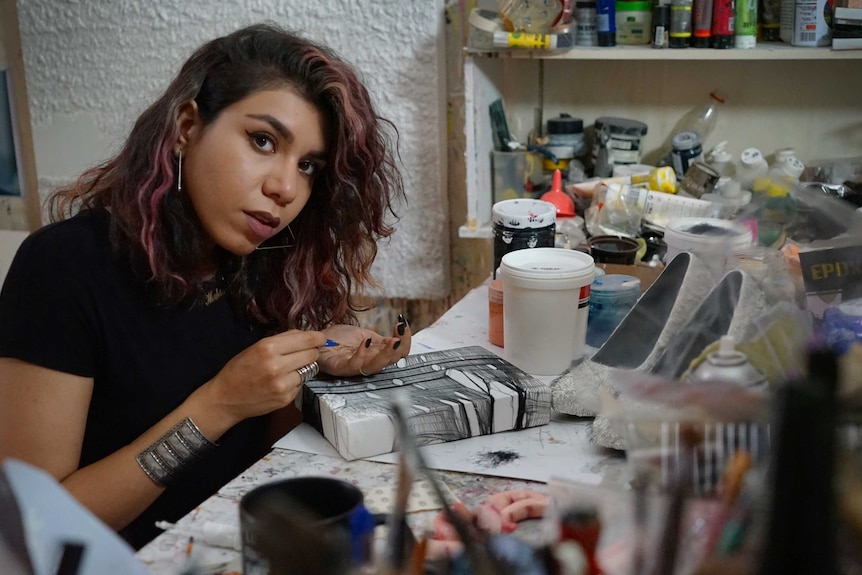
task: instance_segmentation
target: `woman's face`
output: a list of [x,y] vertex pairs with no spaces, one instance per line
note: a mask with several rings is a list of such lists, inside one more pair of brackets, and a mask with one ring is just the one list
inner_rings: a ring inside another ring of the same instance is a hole
[[237,255],[248,254],[266,240],[284,229],[298,214],[309,199],[315,174],[324,167],[325,149],[324,120],[319,110],[288,87],[259,91],[224,109],[213,123],[204,128],[198,115],[196,103],[191,102],[181,112],[178,120],[181,136],[178,146],[183,152],[182,181],[183,193],[187,193],[204,228],[215,244]]

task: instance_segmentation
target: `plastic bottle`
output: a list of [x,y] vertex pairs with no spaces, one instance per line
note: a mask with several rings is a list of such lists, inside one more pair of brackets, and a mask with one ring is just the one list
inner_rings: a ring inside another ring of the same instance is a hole
[[726,150],[727,141],[722,141],[714,147],[708,156],[707,161],[710,166],[719,173],[720,177],[733,177],[735,174],[735,167],[732,154]]
[[768,177],[769,166],[759,149],[751,147],[742,151],[737,169],[736,178],[744,190],[754,190],[755,180]]
[[597,0],[596,4],[597,20],[597,35],[598,45],[602,47],[616,46],[616,5],[615,0]]
[[805,168],[804,164],[795,156],[795,150],[791,148],[785,148],[776,150],[773,163],[770,165],[769,174],[769,178],[783,178],[793,182],[797,182],[802,174]]
[[631,176],[631,184],[647,184],[648,189],[650,190],[673,194],[677,192],[678,187],[676,174],[673,168],[669,166],[661,167],[651,168],[647,174]]
[[714,0],[713,5],[713,12],[711,36],[711,47],[718,49],[724,49],[733,48],[735,28],[734,30],[735,11],[734,0]]
[[717,123],[720,107],[725,101],[724,94],[717,90],[713,90],[701,104],[691,109],[680,118],[669,135],[664,146],[664,151],[662,165],[671,165],[672,139],[676,134],[687,131],[692,131],[697,134],[701,145],[706,145],[706,141],[713,131]]
[[575,44],[578,46],[598,46],[598,33],[597,6],[595,0],[580,0],[576,2],[576,40]]

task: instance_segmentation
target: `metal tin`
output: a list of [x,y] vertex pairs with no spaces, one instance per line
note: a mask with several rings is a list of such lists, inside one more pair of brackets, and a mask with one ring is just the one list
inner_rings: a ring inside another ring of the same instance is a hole
[[719,173],[703,162],[696,162],[689,168],[680,184],[680,190],[693,197],[699,199],[705,194],[712,193],[716,186],[720,178]]

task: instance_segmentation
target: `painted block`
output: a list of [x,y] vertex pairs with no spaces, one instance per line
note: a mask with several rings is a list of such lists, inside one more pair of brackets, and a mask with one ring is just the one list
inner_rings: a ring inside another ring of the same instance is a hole
[[399,446],[391,416],[390,407],[396,389],[408,388],[411,399],[409,425],[421,446],[494,433],[544,425],[550,421],[551,398],[548,386],[479,345],[408,356],[377,375],[342,379],[328,378],[309,381],[303,389],[302,400],[303,420],[317,429],[345,459],[350,460],[392,452]]

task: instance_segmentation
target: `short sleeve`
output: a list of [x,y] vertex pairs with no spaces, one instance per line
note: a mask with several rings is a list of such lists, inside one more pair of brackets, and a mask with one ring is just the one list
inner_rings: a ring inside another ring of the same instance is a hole
[[94,252],[100,249],[93,230],[73,219],[40,229],[26,238],[15,255],[0,293],[0,357],[9,357],[51,369],[85,377],[94,377],[99,336],[96,319],[95,294],[91,283],[97,270],[93,269],[95,263]]

